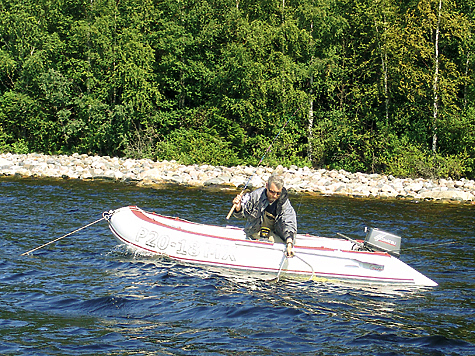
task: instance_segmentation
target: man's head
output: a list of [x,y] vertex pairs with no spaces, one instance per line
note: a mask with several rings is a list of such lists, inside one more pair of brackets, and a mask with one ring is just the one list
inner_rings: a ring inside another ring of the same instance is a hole
[[283,185],[284,187],[284,182],[282,176],[278,175],[271,175],[266,184],[267,195],[267,199],[268,199],[270,203],[272,203],[279,198],[282,193]]

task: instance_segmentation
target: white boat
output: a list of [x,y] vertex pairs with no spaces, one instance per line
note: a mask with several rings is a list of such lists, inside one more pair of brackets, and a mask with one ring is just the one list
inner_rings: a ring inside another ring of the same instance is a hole
[[423,286],[438,286],[435,282],[409,266],[398,258],[399,246],[390,239],[399,237],[374,229],[364,241],[297,234],[294,247],[295,257],[287,258],[284,253],[286,247],[282,244],[246,239],[243,229],[231,226],[223,227],[196,223],[173,217],[169,217],[145,211],[134,205],[103,213],[111,230],[117,239],[134,251],[154,255],[163,255],[182,262],[243,271],[247,273],[258,274],[265,279],[288,277],[318,278],[366,283]]

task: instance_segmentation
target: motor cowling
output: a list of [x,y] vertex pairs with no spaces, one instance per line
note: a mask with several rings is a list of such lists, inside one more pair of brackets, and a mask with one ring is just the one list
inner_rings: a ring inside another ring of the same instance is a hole
[[401,241],[401,237],[385,231],[375,228],[367,228],[366,231],[367,233],[364,242],[364,246],[369,249],[385,252],[396,257],[400,257]]

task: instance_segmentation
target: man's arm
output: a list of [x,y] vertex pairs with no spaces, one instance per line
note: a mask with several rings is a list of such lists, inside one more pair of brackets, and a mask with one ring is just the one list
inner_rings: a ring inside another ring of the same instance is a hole
[[285,206],[282,217],[282,222],[283,226],[282,227],[284,236],[284,240],[286,244],[286,256],[291,257],[295,255],[293,249],[295,242],[295,236],[297,232],[297,220],[295,211],[289,202]]

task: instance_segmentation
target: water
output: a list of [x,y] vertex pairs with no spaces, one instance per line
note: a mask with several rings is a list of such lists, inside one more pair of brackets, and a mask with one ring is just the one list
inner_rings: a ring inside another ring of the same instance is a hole
[[111,183],[16,179],[0,177],[0,246],[3,252],[0,262],[0,353],[7,355],[340,355],[474,355],[475,351],[474,289],[475,285],[474,232],[475,205],[452,205],[435,203],[293,196],[293,203],[298,213],[300,231],[335,237],[337,232],[356,238],[363,238],[365,226],[377,227],[403,236],[403,260],[440,284],[437,288],[417,289],[366,287],[333,283],[287,280],[273,283],[177,263],[166,260],[128,254],[116,241],[103,221],[24,257],[20,254],[98,219],[104,211],[127,205],[135,205],[164,214],[204,223],[225,225],[233,194],[228,192],[171,188],[160,190]]

